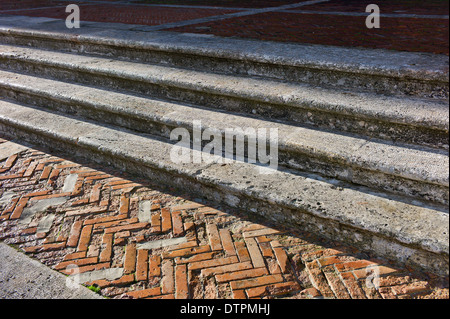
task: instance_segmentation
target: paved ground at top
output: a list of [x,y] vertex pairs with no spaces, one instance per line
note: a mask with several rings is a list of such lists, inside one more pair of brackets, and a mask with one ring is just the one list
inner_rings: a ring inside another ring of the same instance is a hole
[[58,157],[41,150],[31,149],[0,138],[0,240],[16,247],[42,263],[85,284],[99,287],[101,295],[113,298],[243,299],[248,298],[283,298],[306,299],[317,298],[362,299],[449,298],[448,279],[410,269],[398,267],[385,260],[365,254],[358,250],[297,229],[282,228],[248,212],[238,212],[222,207],[213,207],[199,200],[138,178],[91,163],[68,160],[66,156]]
[[[87,1],[48,0],[28,1],[3,0],[0,4],[0,14],[10,14],[64,19],[69,15],[65,11],[65,7],[69,2],[80,5],[81,21],[88,21],[138,24],[152,26],[157,30],[205,34],[228,37],[238,37],[262,40],[355,47],[377,48],[417,52],[428,52],[449,55],[449,1],[433,0],[429,1],[409,0],[344,0],[315,1],[287,0],[243,1],[233,0],[183,0]],[[373,2],[379,5],[381,13],[380,29],[368,29],[365,24],[366,16],[365,7]]]

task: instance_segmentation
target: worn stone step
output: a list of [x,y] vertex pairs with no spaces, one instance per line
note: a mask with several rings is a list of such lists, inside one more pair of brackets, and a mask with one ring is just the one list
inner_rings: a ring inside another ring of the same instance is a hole
[[[225,131],[231,128],[231,141],[242,135],[242,140],[255,138],[255,142],[268,147],[274,137],[269,135],[271,129],[277,129],[276,150],[277,163],[294,169],[316,173],[372,188],[409,196],[414,198],[448,204],[449,190],[448,154],[444,151],[439,152],[431,149],[410,147],[339,134],[230,114],[174,103],[135,96],[74,84],[46,79],[10,72],[0,71],[0,92],[2,96],[14,99],[20,102],[40,106],[67,113],[74,114],[96,121],[117,125],[142,132],[169,138],[175,128],[187,128],[190,133],[190,142],[194,138],[193,127],[196,122],[201,135],[206,131],[216,133],[222,146],[226,145]],[[237,156],[246,157],[249,143],[244,142],[242,152],[236,154],[232,143],[230,157]],[[267,135],[257,141],[257,129],[263,129]],[[242,134],[234,129],[242,129]],[[210,140],[208,136],[204,144]]]
[[168,155],[173,148],[172,144],[149,135],[99,124],[15,103],[0,101],[0,133],[47,147],[56,152],[65,151],[73,157],[87,157],[91,160],[116,167],[169,186],[191,190],[192,194],[212,201],[259,214],[278,223],[287,223],[360,248],[383,257],[438,273],[448,275],[449,235],[449,219],[448,210],[406,202],[400,198],[388,196],[313,175],[297,173],[287,170],[273,170],[256,165],[242,162],[224,164],[221,157],[215,157],[210,163],[173,163]]
[[251,115],[255,117],[289,123],[306,124],[316,127],[390,140],[448,149],[449,109],[446,101],[425,99],[389,97],[364,93],[354,93],[325,89],[290,83],[284,83],[267,80],[224,75],[132,62],[13,46],[0,45],[0,67],[66,81],[73,81],[161,98],[181,101],[214,109]]
[[303,44],[298,44],[203,36],[170,32],[151,32],[144,26],[113,24],[89,22],[79,29],[66,29],[60,20],[13,16],[4,16],[0,22],[0,42],[5,43],[101,55],[143,62],[159,63],[173,66],[226,74],[258,76],[311,84],[324,87],[345,88],[377,93],[441,97],[448,98],[448,57],[444,55],[350,48]]

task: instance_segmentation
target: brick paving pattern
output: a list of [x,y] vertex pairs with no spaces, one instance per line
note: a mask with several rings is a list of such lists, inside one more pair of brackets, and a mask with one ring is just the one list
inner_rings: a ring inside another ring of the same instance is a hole
[[349,12],[364,12],[368,4],[376,4],[379,6],[382,13],[392,13],[434,15],[449,15],[449,2],[440,0],[430,0],[426,1],[418,0],[376,0],[378,1],[370,0],[332,0],[332,1],[306,6],[302,8],[303,10],[320,11]]
[[381,19],[381,29],[368,29],[365,25],[365,17],[331,15],[270,12],[244,17],[234,18],[169,29],[169,31],[212,34],[217,36],[249,38],[261,40],[341,46],[400,50],[416,52],[428,52],[448,55],[449,49],[448,33],[449,27],[449,20],[441,19],[395,18],[387,18]]
[[[345,16],[333,14],[336,12],[349,12],[364,13],[367,5],[373,2],[369,0],[332,0],[327,2],[304,6],[280,12],[257,13],[242,17],[228,17],[222,20],[199,23],[185,26],[168,26],[160,30],[206,34],[227,37],[237,37],[273,41],[341,46],[388,49],[405,51],[449,54],[449,18],[391,17],[382,17],[380,29],[366,29],[364,16]],[[231,8],[265,8],[298,3],[303,1],[275,0],[256,1],[218,0],[209,1],[199,0],[168,0],[164,1],[154,0],[143,0],[125,4],[114,4],[114,1],[104,1],[106,4],[80,2],[81,20],[86,21],[137,24],[152,26],[224,15],[239,12]],[[38,16],[62,19],[66,19],[65,3],[54,0],[42,0],[38,1],[1,1],[0,6],[0,13],[19,15]],[[434,0],[430,1],[408,0],[379,0],[378,4],[382,14],[449,15],[449,1]],[[157,6],[158,4],[181,5],[188,5],[191,7],[175,7]],[[305,14],[297,11],[319,11],[323,14]],[[213,6],[222,7],[215,9],[194,7],[197,6]]]
[[[195,199],[112,170],[106,170],[85,162],[81,164],[51,155],[41,150],[28,149],[21,153],[9,156],[0,163],[0,239],[19,248],[48,266],[70,276],[75,270],[89,280],[84,284],[99,286],[101,295],[113,298],[219,299],[272,298],[329,298],[348,299],[449,298],[448,279],[409,269],[397,268],[390,263],[308,233],[266,224],[258,217],[204,204]],[[0,138],[0,143],[8,142]]]
[[202,6],[231,7],[246,8],[261,8],[281,6],[283,5],[292,4],[308,1],[309,0],[248,0],[244,1],[240,0],[136,0],[132,3],[149,4],[156,4],[179,5]]
[[[89,5],[80,5],[80,15],[83,21],[135,24],[148,25],[148,26],[157,25],[201,18],[211,16],[219,15],[236,12],[235,10],[225,10],[203,9],[187,10],[183,8],[159,7],[125,6],[120,6],[108,5],[106,8],[103,4]],[[29,10],[25,10],[10,12],[7,14],[24,15],[34,17],[44,17],[60,19],[66,19],[68,14],[65,11],[65,7],[54,7],[50,8],[45,8]]]

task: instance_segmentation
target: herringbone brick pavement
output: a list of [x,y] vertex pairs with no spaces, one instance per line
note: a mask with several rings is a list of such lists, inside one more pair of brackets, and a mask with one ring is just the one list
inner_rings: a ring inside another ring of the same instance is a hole
[[81,164],[34,149],[29,149],[19,154],[11,156],[0,163],[0,239],[19,248],[48,266],[68,275],[79,274],[85,284],[101,288],[100,294],[113,298],[191,298],[195,299],[250,298],[379,298],[448,298],[448,278],[440,278],[433,275],[396,267],[383,260],[368,256],[350,247],[345,247],[312,234],[268,224],[262,219],[250,213],[240,213],[218,207],[212,207],[186,195],[153,184],[149,181],[127,176],[123,173],[85,163]]

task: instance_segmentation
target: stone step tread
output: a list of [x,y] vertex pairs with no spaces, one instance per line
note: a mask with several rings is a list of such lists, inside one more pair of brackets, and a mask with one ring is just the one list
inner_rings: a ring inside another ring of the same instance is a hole
[[412,98],[402,98],[366,93],[349,92],[313,87],[304,84],[284,83],[278,81],[209,73],[164,66],[125,61],[29,48],[5,45],[0,45],[0,58],[7,59],[12,59],[68,69],[72,71],[81,71],[93,74],[100,74],[120,78],[125,78],[142,82],[206,93],[221,96],[225,96],[265,103],[271,103],[304,109],[317,110],[332,113],[345,114],[358,118],[399,123],[413,126],[428,127],[449,131],[449,117],[448,102],[444,100]]
[[74,152],[79,148],[87,150],[93,154],[102,153],[123,159],[134,164],[168,172],[178,177],[182,176],[193,179],[198,183],[206,185],[214,185],[216,189],[229,193],[229,205],[239,207],[239,198],[232,194],[244,194],[258,201],[269,201],[285,207],[293,208],[314,216],[349,226],[370,233],[374,233],[397,243],[422,249],[434,253],[448,255],[449,249],[449,218],[448,211],[443,211],[391,199],[356,188],[338,187],[332,181],[315,178],[311,175],[305,176],[286,171],[272,170],[251,164],[238,162],[231,164],[220,163],[220,158],[216,158],[217,162],[196,164],[178,164],[171,161],[169,155],[173,145],[144,134],[138,134],[122,129],[114,129],[107,126],[84,121],[0,100],[0,114],[1,130],[7,130],[10,126],[25,131],[29,134],[63,142],[70,146],[70,151]]
[[59,22],[48,19],[29,18],[25,20],[15,16],[9,16],[2,19],[0,23],[0,34],[19,37],[31,37],[37,39],[49,39],[61,42],[69,42],[88,43],[108,47],[112,46],[166,52],[173,52],[201,57],[209,57],[281,65],[298,66],[347,72],[409,78],[415,78],[423,80],[432,80],[449,81],[448,58],[444,55],[438,55],[410,52],[402,52],[387,50],[372,50],[357,48],[334,47],[319,45],[286,43],[229,38],[223,38],[173,32],[150,32],[143,26],[96,23],[85,24],[83,28],[74,30],[61,28]]
[[[75,84],[4,71],[0,71],[0,87],[28,92],[36,96],[45,96],[57,101],[61,101],[75,105],[87,105],[94,110],[101,110],[121,116],[135,117],[144,120],[165,124],[170,128],[183,127],[191,129],[194,121],[200,121],[203,129],[208,129],[222,134],[228,128],[251,128],[278,129],[278,145],[280,150],[292,154],[305,154],[311,157],[320,158],[325,162],[335,162],[370,172],[375,171],[408,179],[441,185],[448,186],[449,182],[448,154],[444,151],[430,150],[426,148],[413,147],[409,148],[404,145],[397,145],[386,142],[379,142],[357,137],[345,135],[268,121],[194,107],[187,105],[163,101],[131,95]],[[168,138],[168,131],[161,134]]]

